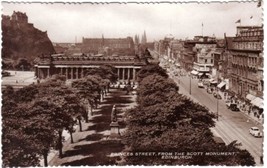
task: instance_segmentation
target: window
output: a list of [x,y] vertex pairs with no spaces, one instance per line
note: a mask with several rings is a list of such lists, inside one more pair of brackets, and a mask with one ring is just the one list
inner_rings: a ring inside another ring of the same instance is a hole
[[207,63],[207,59],[205,59],[205,63]]
[[213,63],[213,59],[211,59],[211,63]]

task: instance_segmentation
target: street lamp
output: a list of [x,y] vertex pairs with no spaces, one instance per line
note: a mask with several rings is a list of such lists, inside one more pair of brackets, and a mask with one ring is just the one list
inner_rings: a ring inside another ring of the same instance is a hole
[[218,98],[219,90],[220,89],[216,88],[217,92],[217,97],[216,95],[217,103],[217,122],[219,118],[219,99]]
[[191,96],[191,76],[189,76],[190,80],[190,84],[189,93]]
[[[219,118],[219,99],[217,98],[216,97],[217,101],[217,122]],[[217,92],[217,94],[218,94],[218,93]]]

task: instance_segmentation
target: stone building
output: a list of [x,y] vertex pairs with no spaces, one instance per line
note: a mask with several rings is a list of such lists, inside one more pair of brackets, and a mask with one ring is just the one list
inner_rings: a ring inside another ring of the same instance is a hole
[[193,62],[196,61],[196,51],[195,53],[194,49],[196,42],[192,40],[185,40],[183,44],[183,46],[181,54],[181,58],[179,62],[181,67],[187,71],[191,71],[193,68]]
[[174,60],[176,63],[177,64],[181,58],[181,55],[183,46],[183,42],[180,40],[173,40],[169,42],[171,43],[169,45],[170,51],[170,59]]
[[22,23],[26,23],[24,24],[28,23],[28,18],[26,14],[27,13],[18,12],[20,11],[17,12],[13,11],[13,13],[11,17],[11,20],[17,22]]
[[237,33],[235,37],[230,38],[226,38],[227,49],[230,53],[232,59],[231,62],[231,74],[230,83],[231,85],[230,90],[235,93],[239,97],[245,99],[251,95],[255,97],[263,97],[263,26],[237,26]]
[[108,52],[103,55],[109,55],[109,56],[113,55],[117,55],[121,56],[126,55],[134,55],[135,53],[134,42],[132,38],[131,37],[123,38],[104,38],[104,36],[101,37],[103,38],[84,38],[82,39],[81,52],[84,53],[89,53],[93,55],[103,53],[101,52],[106,51]]
[[135,56],[119,56],[115,57],[111,56],[91,56],[83,54],[73,54],[72,56],[68,56],[64,54],[54,54],[40,57],[36,60],[35,69],[35,76],[40,79],[44,79],[50,77],[51,75],[58,74],[65,75],[67,79],[78,79],[84,77],[86,69],[96,68],[102,65],[106,65],[108,64],[113,66],[117,69],[118,79],[120,81],[135,81],[136,77],[136,73],[141,69],[141,67],[146,65],[147,63],[145,59],[141,59]]

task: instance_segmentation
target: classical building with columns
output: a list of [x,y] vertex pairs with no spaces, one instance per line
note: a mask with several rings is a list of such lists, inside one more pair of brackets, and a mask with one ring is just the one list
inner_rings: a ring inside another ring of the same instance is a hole
[[116,68],[118,76],[118,81],[135,81],[136,77],[136,73],[141,69],[141,67],[146,65],[148,63],[143,59],[141,59],[135,56],[116,56],[118,57],[110,56],[90,56],[83,54],[68,56],[64,54],[54,54],[52,55],[39,57],[36,61],[35,68],[35,73],[36,77],[40,79],[44,79],[49,77],[55,74],[65,75],[68,80],[77,79],[81,78],[85,76],[85,70],[92,68],[97,68],[102,65],[106,65],[108,64],[113,66]]

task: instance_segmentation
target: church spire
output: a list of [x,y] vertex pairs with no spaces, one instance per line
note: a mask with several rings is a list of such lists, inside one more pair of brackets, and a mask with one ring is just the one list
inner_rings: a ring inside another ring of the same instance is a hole
[[103,48],[104,46],[104,35],[102,33],[102,41],[101,44]]
[[144,34],[142,36],[142,41],[141,39],[142,44],[148,43],[147,42],[146,31],[144,31]]

